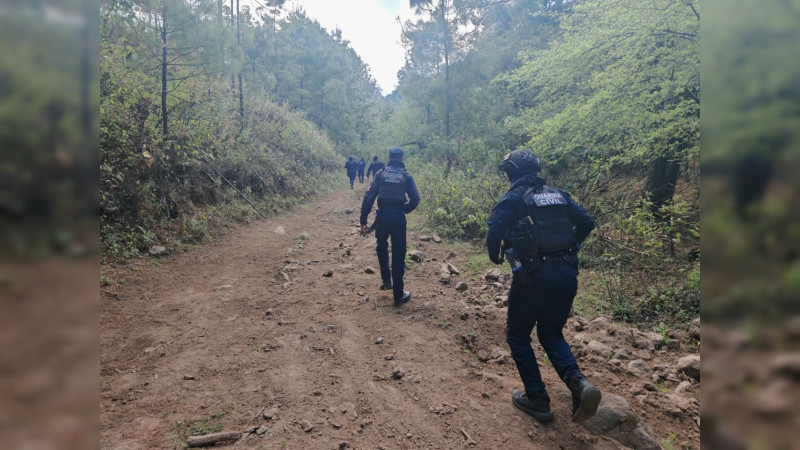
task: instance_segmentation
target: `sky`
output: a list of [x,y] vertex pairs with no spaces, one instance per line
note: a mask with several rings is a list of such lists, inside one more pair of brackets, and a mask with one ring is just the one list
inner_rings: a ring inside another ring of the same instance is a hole
[[288,0],[287,9],[292,10],[296,4],[302,6],[308,16],[317,20],[322,26],[330,31],[338,27],[342,32],[342,37],[350,42],[350,45],[369,67],[372,76],[385,95],[391,93],[397,86],[397,72],[405,64],[405,52],[401,45],[401,24],[395,19],[399,16],[403,22],[413,17],[413,11],[409,6],[409,0]]

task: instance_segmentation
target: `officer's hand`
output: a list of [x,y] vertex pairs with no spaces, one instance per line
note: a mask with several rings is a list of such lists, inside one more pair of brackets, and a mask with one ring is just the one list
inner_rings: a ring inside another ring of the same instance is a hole
[[368,230],[368,225],[366,224],[361,224],[360,228],[360,232],[363,236]]
[[504,263],[504,259],[502,255],[498,256],[494,255],[490,255],[490,259],[494,264],[499,265]]

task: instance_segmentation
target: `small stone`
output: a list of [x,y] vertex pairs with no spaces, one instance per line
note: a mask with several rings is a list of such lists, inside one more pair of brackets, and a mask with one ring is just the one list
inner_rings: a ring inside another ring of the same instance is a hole
[[286,233],[285,229],[281,226],[278,226],[273,232],[278,235],[285,235]]
[[482,392],[481,395],[482,398],[487,399],[491,397],[489,393],[485,392]]
[[437,234],[433,234],[431,237],[434,242],[437,243],[441,243],[442,241],[442,240]]
[[183,378],[185,380],[195,380],[195,377],[196,376],[187,374],[188,375],[184,375]]
[[167,251],[166,247],[154,245],[148,251],[150,255],[155,256],[161,256],[167,253]]
[[692,387],[692,383],[688,381],[682,381],[682,382],[678,384],[674,391],[676,394],[680,394],[685,392],[691,389]]
[[385,340],[381,337],[379,337],[373,342],[376,344],[382,344],[384,341]]
[[256,434],[260,436],[264,435],[268,430],[268,427],[265,425],[261,425],[255,432]]
[[228,290],[233,288],[233,286],[231,285],[222,285],[215,288],[214,289],[215,291]]
[[676,366],[676,372],[684,374],[696,380],[700,379],[700,354],[694,354],[685,356],[679,359]]
[[279,273],[277,276],[278,280],[282,282],[287,282],[285,283],[291,282],[291,279],[287,273],[283,272],[279,272]]
[[468,286],[466,282],[461,282],[456,286],[456,290],[460,292],[463,292],[467,290],[468,288]]
[[462,273],[461,272],[457,267],[450,263],[446,263],[445,265],[447,270],[450,274],[456,275],[460,275]]
[[337,447],[341,450],[347,449],[349,447],[349,443],[345,441],[343,441],[339,443],[339,447]]
[[366,267],[364,270],[364,272],[368,274],[372,274],[376,273],[375,269],[371,267]]
[[424,254],[422,251],[418,250],[414,250],[409,253],[409,257],[412,261],[420,263],[424,260]]
[[490,358],[490,354],[485,350],[482,349],[478,351],[476,355],[479,360],[483,362],[487,362]]
[[605,316],[600,316],[588,323],[588,328],[593,331],[604,328],[611,323],[611,319]]
[[394,370],[392,374],[392,378],[398,380],[402,379],[405,374],[403,370],[398,368],[399,369]]
[[387,355],[383,358],[388,361],[389,361],[394,359],[394,355]]
[[486,272],[484,276],[484,279],[488,281],[499,281],[500,277],[502,276],[502,272],[498,269],[494,268],[496,269],[491,269]]
[[265,420],[275,420],[278,418],[279,410],[276,408],[271,408],[271,409],[264,411],[262,415]]
[[431,241],[431,237],[426,235],[421,235],[419,238],[420,241],[426,242]]
[[611,348],[604,344],[596,340],[591,340],[587,345],[587,349],[589,352],[605,358],[611,356],[612,352]]
[[333,273],[333,271],[332,270],[328,270],[323,273],[324,278],[325,277],[332,277]]
[[265,315],[271,315],[273,314],[273,310],[274,309],[270,308],[266,310]]
[[466,312],[464,312],[458,317],[462,320],[467,320],[469,318],[469,314]]
[[641,377],[645,377],[649,376],[652,372],[652,368],[644,361],[640,359],[635,359],[637,360],[630,361],[627,366],[628,371],[634,375]]
[[689,333],[694,339],[699,340],[701,336],[701,321],[699,317],[693,319],[690,325],[689,329]]
[[342,427],[342,423],[334,419],[328,419],[328,422],[333,428],[338,429]]
[[313,430],[315,426],[309,421],[307,420],[303,420],[299,422],[299,423],[303,431],[307,433]]

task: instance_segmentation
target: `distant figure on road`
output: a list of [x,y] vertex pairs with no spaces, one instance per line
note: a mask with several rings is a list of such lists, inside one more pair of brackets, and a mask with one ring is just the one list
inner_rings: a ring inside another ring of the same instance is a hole
[[368,179],[370,176],[370,174],[377,175],[378,171],[379,171],[385,168],[385,164],[380,161],[379,160],[377,155],[373,156],[373,160],[368,169],[367,174],[366,174]]
[[359,182],[362,183],[364,182],[364,177],[365,173],[364,173],[366,165],[365,161],[363,157],[361,157],[357,164],[357,167]]
[[345,167],[348,178],[349,176],[350,186],[353,190],[354,181],[356,176],[357,170],[357,164],[353,156],[349,156],[347,161],[344,167]]
[[501,264],[505,255],[512,267],[512,282],[508,298],[506,338],[526,392],[515,390],[512,394],[512,402],[519,409],[541,422],[553,421],[554,416],[531,344],[531,332],[536,325],[538,338],[560,379],[565,382],[572,394],[572,422],[583,422],[595,414],[601,399],[601,392],[587,381],[581,372],[562,331],[567,319],[577,291],[578,260],[577,254],[583,241],[596,226],[591,216],[562,191],[545,185],[545,180],[538,175],[540,168],[539,159],[529,150],[521,149],[509,153],[499,168],[506,173],[511,183],[509,190],[494,207],[488,222],[489,227],[486,240],[489,257],[496,264]]
[[[398,147],[390,148],[388,167],[378,171],[363,198],[361,209],[360,222],[362,235],[368,231],[367,218],[377,197],[378,207],[375,219],[376,249],[382,280],[381,290],[393,290],[394,306],[400,307],[411,299],[411,291],[403,291],[404,285],[403,279],[405,268],[406,244],[406,215],[414,210],[421,200],[413,178],[406,170],[403,161],[403,150]],[[389,265],[388,242],[391,237],[392,254],[391,269]]]

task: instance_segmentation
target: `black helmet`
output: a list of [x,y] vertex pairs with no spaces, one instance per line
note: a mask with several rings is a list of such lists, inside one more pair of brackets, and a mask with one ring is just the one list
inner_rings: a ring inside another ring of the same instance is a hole
[[389,150],[389,159],[402,159],[403,157],[403,152],[402,148],[398,147],[394,147]]
[[503,162],[498,166],[500,170],[504,171],[510,180],[513,180],[523,175],[530,173],[538,173],[541,169],[539,158],[527,149],[521,149],[510,152],[506,155]]

